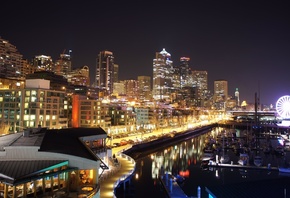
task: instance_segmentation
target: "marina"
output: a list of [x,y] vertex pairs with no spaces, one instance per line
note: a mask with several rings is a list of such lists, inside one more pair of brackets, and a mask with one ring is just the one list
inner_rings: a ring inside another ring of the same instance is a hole
[[[161,191],[165,191],[168,197],[172,197],[168,193],[180,192],[180,188],[187,197],[196,197],[198,194],[198,187],[200,186],[201,198],[208,197],[209,192],[213,192],[221,197],[228,193],[225,187],[221,188],[217,186],[227,186],[237,184],[237,189],[241,188],[251,182],[258,183],[264,183],[261,181],[267,181],[265,185],[276,185],[282,183],[286,180],[290,180],[290,174],[278,168],[283,167],[290,161],[290,156],[287,149],[283,149],[283,154],[275,151],[277,146],[281,145],[280,134],[263,134],[252,139],[249,137],[244,137],[245,131],[237,129],[233,130],[226,129],[226,131],[231,131],[230,136],[223,138],[220,134],[222,130],[219,126],[207,132],[174,144],[171,146],[163,147],[139,160],[136,160],[136,172],[139,176],[137,181],[132,177],[131,186],[128,188],[132,194],[136,189],[140,190],[138,183],[146,176],[150,176],[156,195],[156,181],[160,181],[160,170],[158,167],[164,166],[165,170],[173,175],[179,174],[185,178],[185,181],[181,184],[172,185],[172,191],[170,185],[167,187],[164,179]],[[258,192],[265,195],[262,197],[271,197],[269,192],[264,192],[262,187],[255,189],[255,193],[250,192],[250,188],[246,191],[247,197],[254,197]],[[247,162],[243,165],[239,164],[240,154],[244,152],[248,154]],[[209,157],[207,162],[205,168],[201,168],[206,156]],[[279,193],[283,191],[282,187],[278,185],[277,188]],[[140,194],[134,196],[145,196],[147,191]],[[222,161],[223,157],[227,157],[227,163]],[[126,194],[126,197],[130,197],[125,191],[120,194]],[[224,189],[222,192],[216,191],[216,189]],[[269,148],[269,152],[265,152],[265,148]],[[233,131],[237,136],[232,135]],[[142,179],[139,174],[143,175]]]

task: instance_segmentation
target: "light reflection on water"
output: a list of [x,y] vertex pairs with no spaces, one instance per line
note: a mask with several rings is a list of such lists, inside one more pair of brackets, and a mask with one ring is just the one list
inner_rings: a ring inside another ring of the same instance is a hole
[[[279,177],[278,171],[260,170],[250,170],[231,168],[210,168],[207,170],[203,170],[200,165],[200,160],[204,152],[205,142],[207,142],[210,136],[211,138],[216,139],[219,133],[225,129],[215,128],[207,133],[187,140],[175,145],[170,146],[165,149],[160,150],[136,161],[137,163],[135,174],[139,176],[137,180],[134,176],[130,184],[125,191],[121,188],[117,190],[117,197],[164,197],[164,193],[160,187],[158,179],[162,170],[175,174],[179,174],[187,178],[181,186],[185,193],[189,196],[197,196],[197,187],[200,186],[205,187],[215,185],[222,185],[232,183],[244,182],[269,178],[275,178]],[[284,162],[284,157],[277,157],[271,154],[265,155],[262,151],[258,154],[264,157],[264,165],[271,164],[271,166],[276,166]],[[234,153],[231,149],[226,153],[230,156],[230,160],[236,165],[240,155]],[[243,133],[237,129],[237,138]],[[221,156],[223,152],[219,152],[218,155]],[[203,189],[202,195],[206,194]],[[286,156],[286,161],[290,157]]]

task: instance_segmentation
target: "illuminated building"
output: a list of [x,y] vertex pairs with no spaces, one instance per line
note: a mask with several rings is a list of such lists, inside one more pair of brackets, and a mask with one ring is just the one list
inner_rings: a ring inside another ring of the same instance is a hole
[[205,107],[205,101],[207,100],[208,82],[208,75],[207,71],[203,71],[193,70],[191,76],[191,80],[190,85],[191,83],[193,87],[196,87],[196,93],[195,97],[196,101],[196,105],[199,107]]
[[113,53],[109,51],[101,51],[98,56],[97,60],[96,69],[95,82],[95,86],[99,88],[100,90],[104,92],[102,96],[100,97],[103,97],[111,95],[113,93],[114,73],[114,66],[115,66]]
[[101,103],[101,102],[102,101],[86,99],[88,98],[85,96],[77,95],[73,95],[72,98],[72,127],[81,127],[85,128],[100,127],[106,130],[111,126],[111,120],[106,116],[109,115],[109,114],[107,105]]
[[151,85],[151,80],[150,76],[138,76],[137,78],[138,82],[138,86],[139,86],[138,91],[139,95],[138,93],[138,98],[141,100],[150,100],[152,98]]
[[214,92],[213,99],[215,107],[215,108],[220,109],[224,109],[228,98],[228,82],[225,80],[215,80],[214,83]]
[[88,66],[84,66],[79,68],[74,69],[70,72],[69,72],[67,76],[68,82],[74,85],[89,86],[90,86],[89,69],[89,67]]
[[113,77],[114,82],[112,83],[116,83],[119,82],[119,65],[118,64],[114,64]]
[[174,73],[173,66],[173,62],[171,59],[171,54],[166,51],[164,49],[160,52],[156,52],[155,58],[153,60],[153,98],[156,100],[164,100],[168,101],[171,99],[171,95],[173,91],[173,71]]
[[[62,53],[64,54],[60,54],[60,56],[58,60],[56,60],[55,65],[55,67],[54,72],[58,75],[59,75],[63,76],[67,78],[67,76],[71,71],[72,67],[71,54],[69,53],[70,54],[66,54]],[[71,52],[71,51],[72,50],[68,51]]]
[[25,84],[26,84],[25,88],[2,90],[0,90],[0,100],[3,105],[0,106],[0,121],[1,121],[10,125],[9,131],[22,131],[26,128],[37,128],[40,124],[40,126],[45,127],[52,129],[56,129],[65,128],[68,126],[68,104],[65,91],[50,90],[50,85],[48,80],[38,79],[33,79],[29,80],[26,80]]
[[131,99],[135,99],[137,98],[138,90],[138,81],[136,80],[124,80],[125,89],[125,93],[127,96],[128,100]]
[[124,81],[120,81],[122,82],[114,83],[113,88],[114,86],[113,91],[113,95],[117,96],[122,95],[126,94],[125,93],[125,88]]
[[42,55],[38,55],[34,57],[33,62],[33,66],[35,69],[35,71],[53,71],[53,62],[51,56]]
[[180,88],[187,86],[188,86],[189,82],[188,81],[190,78],[191,72],[190,72],[191,70],[189,66],[189,64],[190,58],[188,57],[181,57],[180,60],[180,64],[178,68],[179,79],[180,83]]
[[[92,149],[96,152],[100,153],[106,145],[107,134],[102,128],[74,128],[49,130],[42,128],[34,133],[28,132],[11,134],[0,137],[0,181],[1,197],[43,197],[47,196],[54,197],[76,197],[80,194],[93,198],[100,198],[100,183],[99,179],[103,171],[109,168],[98,155],[93,152]],[[109,156],[106,152],[103,152],[104,158]]]
[[8,41],[3,39],[0,36],[0,77],[6,77],[4,78],[10,77],[17,78],[21,77],[22,57],[22,55],[18,52],[17,48]]

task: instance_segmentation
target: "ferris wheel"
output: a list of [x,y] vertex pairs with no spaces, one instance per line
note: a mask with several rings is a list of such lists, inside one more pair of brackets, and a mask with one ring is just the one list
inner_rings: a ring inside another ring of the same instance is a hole
[[290,97],[289,95],[285,95],[285,96],[280,97],[276,103],[276,110],[279,115],[283,118],[290,118]]

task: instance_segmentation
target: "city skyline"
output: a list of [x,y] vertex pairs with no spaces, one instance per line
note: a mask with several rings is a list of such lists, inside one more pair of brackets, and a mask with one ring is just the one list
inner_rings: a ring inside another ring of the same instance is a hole
[[288,75],[290,36],[289,20],[290,16],[287,10],[287,2],[263,2],[253,1],[249,2],[211,1],[201,2],[181,1],[177,4],[171,4],[167,2],[155,2],[151,4],[145,1],[133,2],[127,1],[106,3],[102,2],[88,2],[80,3],[65,1],[57,2],[43,1],[41,2],[4,2],[0,17],[4,19],[1,23],[0,36],[16,46],[23,57],[30,60],[33,56],[42,54],[52,56],[54,62],[64,50],[72,50],[73,68],[81,67],[85,65],[89,66],[92,80],[95,73],[96,59],[100,51],[105,50],[113,52],[115,59],[115,63],[119,65],[119,80],[132,79],[137,79],[137,76],[152,76],[153,59],[156,52],[160,52],[163,48],[172,55],[173,65],[179,65],[179,58],[184,56],[191,58],[190,65],[192,70],[203,70],[208,71],[208,87],[212,91],[215,80],[223,79],[228,81],[229,87],[229,95],[234,96],[235,90],[239,89],[240,101],[254,102],[255,91],[259,93],[261,104],[274,104],[281,96],[290,94],[289,86],[290,82]]

